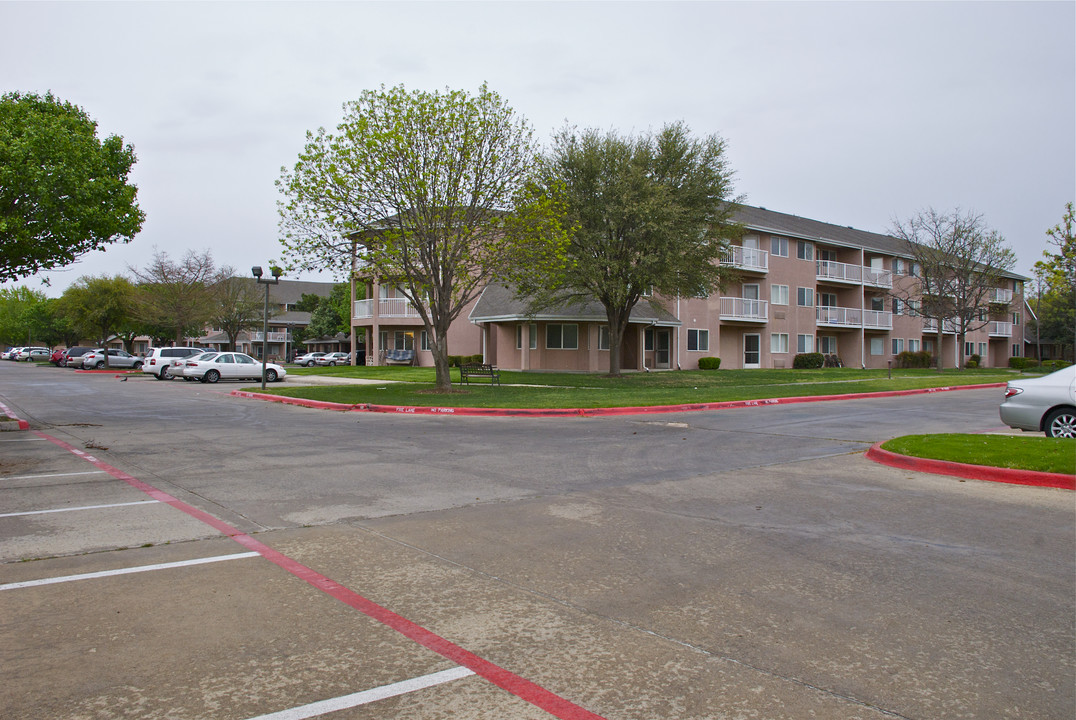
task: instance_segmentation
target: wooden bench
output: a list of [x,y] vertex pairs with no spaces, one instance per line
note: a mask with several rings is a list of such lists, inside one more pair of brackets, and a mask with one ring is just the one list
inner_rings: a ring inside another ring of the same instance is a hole
[[405,364],[409,365],[413,363],[414,357],[414,350],[397,350],[393,349],[384,351],[384,361],[391,364]]
[[460,366],[461,384],[468,384],[471,378],[488,380],[492,386],[494,384],[499,385],[499,372],[494,366],[487,364],[468,363]]

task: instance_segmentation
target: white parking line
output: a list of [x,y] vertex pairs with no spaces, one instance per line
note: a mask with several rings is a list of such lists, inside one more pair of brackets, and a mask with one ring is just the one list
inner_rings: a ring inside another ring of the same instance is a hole
[[161,501],[155,500],[146,500],[132,502],[98,505],[64,508],[6,513],[0,513],[0,518],[55,513],[110,508],[159,503]]
[[145,572],[246,558],[259,557],[259,552],[243,552],[234,554],[167,563],[73,575],[11,583],[0,585],[0,591],[90,579]]
[[336,698],[317,702],[283,711],[255,717],[249,720],[302,720],[345,709],[351,708],[445,683],[476,674],[468,668],[459,666],[451,669],[412,679]]
[[45,478],[66,477],[96,474],[108,474],[101,470],[95,470],[91,471],[87,471],[64,473],[43,474],[33,475],[12,476],[4,478],[6,480],[28,480]]

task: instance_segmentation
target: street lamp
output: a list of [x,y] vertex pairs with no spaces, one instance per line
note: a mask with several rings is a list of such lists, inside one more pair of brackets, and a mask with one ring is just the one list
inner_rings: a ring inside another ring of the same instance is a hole
[[252,273],[257,283],[265,285],[265,296],[263,322],[262,355],[262,367],[261,388],[264,393],[266,386],[267,339],[268,333],[269,299],[269,286],[278,283],[282,272],[279,267],[271,266],[272,279],[266,278],[262,279],[263,272],[261,266],[253,266]]

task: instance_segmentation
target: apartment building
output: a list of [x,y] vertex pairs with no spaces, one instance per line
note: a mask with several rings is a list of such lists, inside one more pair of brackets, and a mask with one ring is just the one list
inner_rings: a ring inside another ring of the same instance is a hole
[[[620,365],[623,370],[666,369],[696,369],[701,357],[720,356],[723,368],[789,368],[797,353],[816,352],[839,357],[845,366],[884,368],[903,351],[934,351],[938,329],[916,313],[914,264],[900,239],[744,205],[734,218],[746,228],[741,240],[731,247],[723,262],[739,271],[740,281],[709,297],[644,298],[634,309],[622,342]],[[532,316],[510,288],[490,285],[449,329],[449,345],[452,355],[483,355],[486,361],[505,369],[603,372],[609,368],[608,330],[603,307],[598,302],[579,304]],[[366,299],[355,303],[352,324],[369,330],[368,362],[379,363],[386,349],[412,350],[417,365],[432,365],[429,343],[417,311],[396,288],[368,280]],[[1011,356],[1022,353],[1023,276],[1007,272],[983,313],[984,327],[967,335],[964,356],[979,355],[983,366],[1005,366]],[[951,323],[943,323],[941,352],[948,367],[959,362],[958,334]]]

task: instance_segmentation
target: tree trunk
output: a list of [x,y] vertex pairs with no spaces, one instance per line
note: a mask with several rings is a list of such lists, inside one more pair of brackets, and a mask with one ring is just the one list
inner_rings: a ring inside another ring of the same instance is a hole
[[618,308],[607,308],[607,316],[609,332],[609,376],[618,378],[622,377],[620,351],[624,332],[631,309],[625,310]]
[[434,361],[436,390],[440,392],[449,392],[451,389],[451,372],[448,361],[447,348],[447,329],[442,329],[438,328],[432,346],[432,352]]

